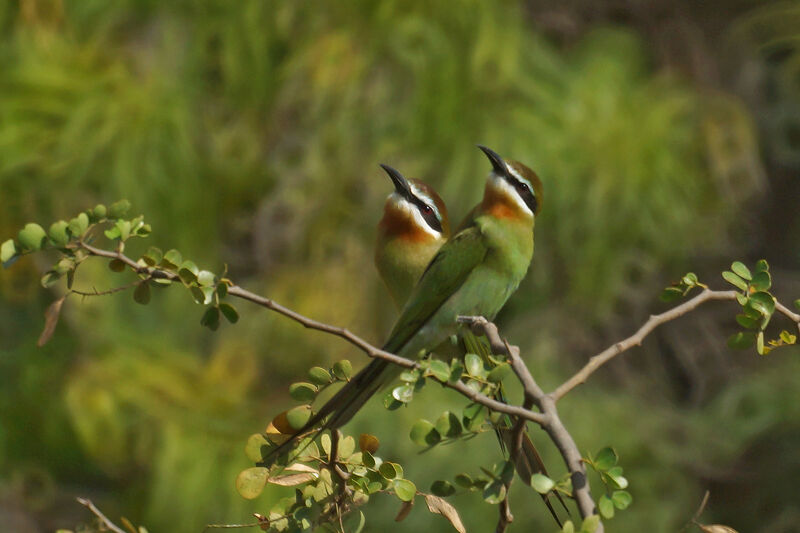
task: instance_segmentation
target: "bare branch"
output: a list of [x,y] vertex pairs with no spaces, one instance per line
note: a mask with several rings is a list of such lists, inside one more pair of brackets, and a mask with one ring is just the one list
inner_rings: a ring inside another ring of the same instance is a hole
[[88,508],[107,528],[116,533],[126,533],[125,531],[116,525],[109,519],[95,506],[91,500],[85,498],[77,497],[76,501],[82,505]]
[[657,327],[662,324],[673,320],[693,310],[705,302],[712,300],[735,300],[738,293],[734,291],[716,291],[704,289],[701,293],[684,303],[658,315],[652,315],[646,323],[633,335],[622,341],[618,342],[591,358],[586,365],[549,395],[556,402],[577,386],[585,382],[587,378],[603,365],[618,355],[635,346],[641,345],[643,339]]
[[776,300],[776,310],[788,317],[791,320],[795,322],[800,334],[800,314],[792,312],[791,310]]

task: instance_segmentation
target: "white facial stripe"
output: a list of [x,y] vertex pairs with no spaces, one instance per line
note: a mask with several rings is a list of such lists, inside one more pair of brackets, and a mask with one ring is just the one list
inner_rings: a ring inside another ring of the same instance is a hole
[[533,191],[533,189],[532,185],[529,180],[526,179],[519,174],[512,166],[508,165],[507,166],[507,167],[510,173],[511,174],[517,179],[522,182],[526,184],[530,187],[531,191]]
[[413,194],[418,198],[431,207],[434,211],[437,217],[437,219],[441,221],[441,215],[433,199],[429,195],[419,188],[412,182],[409,182],[410,187]]
[[440,238],[442,234],[430,227],[424,219],[416,206],[404,198],[396,192],[393,192],[389,197],[392,203],[402,212],[413,219],[415,225],[419,227],[429,235],[436,239]]
[[[513,200],[520,209],[532,216],[534,216],[534,214],[517,192],[515,188],[505,179],[494,172],[491,172],[490,179],[493,187]],[[521,180],[526,183],[527,183],[527,180]],[[513,172],[513,169],[509,169]]]

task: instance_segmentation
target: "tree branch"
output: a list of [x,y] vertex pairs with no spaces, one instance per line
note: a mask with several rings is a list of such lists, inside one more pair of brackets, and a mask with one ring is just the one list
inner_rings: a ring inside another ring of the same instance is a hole
[[109,519],[95,506],[91,500],[85,498],[77,497],[76,501],[90,510],[103,524],[107,528],[115,533],[126,533],[124,530],[117,526]]
[[623,341],[618,342],[591,358],[583,368],[549,394],[555,403],[577,386],[585,382],[589,376],[613,358],[635,346],[641,345],[643,339],[657,327],[662,324],[673,320],[693,310],[702,304],[710,300],[735,300],[738,293],[734,291],[716,291],[704,289],[701,293],[686,302],[658,315],[652,315],[646,323],[635,333]]

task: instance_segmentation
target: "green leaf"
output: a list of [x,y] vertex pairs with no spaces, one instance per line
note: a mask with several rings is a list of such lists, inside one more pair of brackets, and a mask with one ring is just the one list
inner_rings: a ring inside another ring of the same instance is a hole
[[765,272],[769,271],[769,265],[768,263],[765,259],[761,259],[756,262],[755,268],[756,272]]
[[226,283],[222,282],[221,282],[217,284],[216,289],[217,294],[219,298],[225,298],[227,295],[228,291],[228,287]]
[[334,376],[338,379],[344,381],[349,381],[352,374],[352,366],[349,360],[343,359],[333,364],[332,371]]
[[785,330],[784,330],[780,333],[779,337],[782,342],[786,344],[795,344],[797,339],[797,336],[792,334]]
[[262,460],[262,447],[264,446],[271,447],[271,443],[267,441],[264,435],[259,433],[257,433],[250,436],[245,447],[245,453],[248,459],[254,462],[258,462]]
[[142,305],[146,305],[149,303],[151,294],[150,291],[150,284],[144,281],[137,284],[133,294],[134,301]]
[[119,238],[120,236],[120,231],[118,227],[114,227],[106,230],[104,230],[104,234],[109,240],[113,240]]
[[219,305],[220,310],[225,317],[231,324],[235,324],[239,319],[239,315],[235,307],[230,304],[226,302],[221,302]]
[[796,309],[800,310],[800,299],[798,299],[794,301],[793,304]]
[[126,199],[122,199],[114,203],[108,208],[107,213],[108,218],[112,218],[116,219],[125,216],[129,210],[131,206],[130,202]]
[[441,435],[430,421],[423,419],[419,419],[412,427],[410,431],[410,437],[412,441],[421,446],[431,446],[436,444],[441,441]]
[[555,482],[547,476],[540,473],[536,473],[531,476],[530,484],[535,490],[541,494],[545,494],[549,492],[555,486]]
[[461,360],[456,358],[451,361],[449,382],[454,383],[460,380],[464,372],[465,368]]
[[262,467],[253,467],[240,472],[236,480],[236,488],[240,495],[247,499],[254,499],[261,493],[266,483],[269,473],[269,469]]
[[446,497],[450,496],[456,492],[455,488],[450,482],[443,480],[437,480],[433,482],[431,488],[431,492],[436,495],[442,497]]
[[668,303],[679,299],[684,296],[683,292],[684,291],[677,287],[666,287],[662,292],[660,296],[661,301]]
[[2,262],[4,267],[10,266],[12,259],[17,255],[17,251],[15,243],[13,239],[9,239],[0,244],[0,262]]
[[741,262],[736,261],[731,264],[731,270],[737,275],[743,279],[748,281],[752,279],[752,275],[749,269]]
[[631,494],[626,491],[622,490],[618,490],[613,492],[611,499],[614,505],[618,509],[623,510],[627,508],[632,502],[632,498]]
[[766,291],[770,289],[772,281],[769,272],[762,271],[755,273],[750,283],[751,287],[757,291]]
[[765,316],[771,316],[775,309],[775,299],[769,293],[760,291],[754,293],[749,296],[749,305]]
[[728,346],[733,349],[746,349],[753,345],[755,341],[756,337],[755,332],[738,332],[728,338],[727,343]]
[[487,503],[493,504],[498,504],[505,499],[506,489],[503,483],[498,480],[496,480],[489,483],[484,490],[482,496]]
[[302,402],[309,402],[313,401],[317,394],[318,390],[316,386],[310,383],[302,382],[294,383],[289,387],[290,396],[295,400]]
[[99,220],[107,217],[107,210],[106,206],[102,204],[98,204],[93,208],[92,213],[95,219]]
[[211,272],[207,270],[202,270],[197,273],[197,281],[200,286],[205,287],[214,285],[215,281],[215,275]]
[[125,241],[130,237],[131,229],[131,222],[127,220],[117,220],[115,227],[119,230],[120,240]]
[[507,376],[511,373],[512,369],[510,364],[506,363],[502,363],[491,370],[488,374],[486,379],[490,382],[497,383],[503,380]]
[[486,411],[481,404],[472,403],[463,410],[463,424],[468,430],[473,431],[478,429],[486,418]]
[[734,273],[729,271],[722,271],[722,277],[728,282],[741,290],[747,290],[748,286],[747,282],[740,277]]
[[53,223],[48,230],[48,235],[55,246],[65,246],[69,242],[70,238],[68,231],[68,223],[62,220]]
[[467,488],[471,488],[474,483],[472,479],[469,475],[465,473],[461,473],[456,475],[454,479],[457,484],[462,487]]
[[37,251],[41,249],[45,242],[46,234],[42,227],[35,223],[28,223],[18,234],[18,242],[23,250],[33,251]]
[[114,272],[121,272],[125,270],[126,264],[122,260],[118,259],[112,259],[108,264],[109,269]]
[[575,531],[573,522],[571,520],[567,520],[564,524],[562,528],[561,533],[574,533]]
[[412,501],[416,495],[416,487],[414,483],[406,479],[394,479],[393,486],[394,492],[401,501]]
[[618,456],[615,450],[609,446],[600,450],[597,454],[594,460],[594,467],[600,471],[605,471],[616,465],[618,461]]
[[312,414],[311,405],[302,405],[291,409],[286,412],[286,416],[289,426],[294,430],[300,430],[311,417]]
[[696,285],[698,283],[698,279],[695,273],[691,272],[688,273],[682,277],[682,283],[688,286],[688,287],[692,287]]
[[356,445],[355,440],[351,435],[339,440],[338,450],[339,458],[344,460],[352,456],[355,451]]
[[484,370],[483,363],[481,359],[477,354],[471,353],[467,353],[464,358],[465,362],[465,367],[469,375],[475,377],[480,377],[484,374]]
[[449,380],[451,371],[449,365],[443,361],[436,359],[430,360],[430,365],[425,375],[431,375],[440,381],[445,382]]
[[407,384],[396,387],[392,391],[392,397],[399,402],[403,403],[407,403],[411,401],[413,397],[414,387],[415,386]]
[[87,213],[80,213],[79,215],[69,221],[68,228],[72,236],[77,237],[81,236],[85,233],[88,228],[89,224],[89,219]]
[[622,467],[616,466],[609,469],[606,474],[616,486],[616,487],[620,489],[624,489],[628,487],[628,482],[626,478],[622,475],[623,471]]
[[452,438],[458,437],[464,431],[460,420],[458,416],[451,412],[445,411],[437,420],[435,427],[441,436]]
[[179,251],[175,249],[171,249],[165,253],[163,257],[161,262],[162,266],[172,269],[177,269],[178,265],[182,265],[182,256]]
[[41,277],[40,282],[43,288],[48,288],[54,285],[59,279],[63,275],[53,270],[50,270]]
[[581,528],[581,533],[594,533],[597,529],[600,523],[600,515],[592,515],[584,519]]
[[198,287],[192,284],[189,288],[191,294],[196,303],[200,304],[204,304],[205,300],[205,293]]
[[330,383],[332,378],[327,370],[319,366],[315,366],[310,369],[308,373],[309,379],[314,383],[318,385],[325,385]]
[[754,329],[758,327],[759,322],[755,319],[744,314],[737,314],[736,317],[736,321],[741,325],[746,328],[750,329]]
[[181,263],[178,271],[178,275],[184,284],[188,285],[196,281],[199,271],[199,269],[193,261],[187,260]]
[[386,461],[381,464],[378,469],[379,474],[385,479],[390,480],[397,478],[400,473],[396,467],[396,463]]
[[218,308],[212,306],[207,309],[203,315],[201,319],[201,325],[205,326],[214,331],[218,329],[220,321],[219,322],[220,313]]
[[764,339],[764,333],[763,331],[759,331],[756,338],[756,347],[757,351],[760,355],[764,355],[768,352],[765,352]]
[[613,518],[614,514],[614,505],[611,499],[604,493],[600,498],[598,502],[598,507],[600,515],[605,519],[609,519]]

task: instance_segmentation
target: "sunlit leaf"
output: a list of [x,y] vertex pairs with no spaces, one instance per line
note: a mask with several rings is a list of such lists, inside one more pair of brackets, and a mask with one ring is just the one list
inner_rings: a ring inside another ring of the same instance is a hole
[[15,243],[13,239],[9,239],[0,244],[0,262],[2,262],[4,267],[10,266],[12,258],[16,257],[17,251]]
[[433,424],[429,420],[421,419],[415,422],[410,431],[410,437],[412,441],[421,446],[428,446],[436,444],[441,440],[441,436]]
[[248,459],[253,462],[258,462],[262,460],[262,446],[271,446],[263,434],[257,433],[251,435],[248,439],[245,448],[245,453]]
[[752,279],[752,275],[749,269],[741,262],[736,261],[731,264],[731,270],[737,275],[743,279],[748,281]]
[[308,373],[309,379],[314,383],[318,385],[323,385],[327,384],[331,382],[331,376],[327,370],[321,367],[316,366],[311,368]]
[[332,370],[333,374],[337,379],[345,381],[349,380],[352,374],[352,365],[348,359],[344,359],[339,361],[338,361],[333,365]]
[[294,400],[302,402],[311,402],[316,397],[317,391],[317,387],[311,383],[300,382],[290,385],[289,389],[290,395]]
[[618,456],[615,450],[609,446],[600,450],[594,458],[594,465],[597,470],[604,471],[616,465],[618,461]]
[[540,473],[536,473],[531,476],[530,484],[532,488],[541,494],[545,494],[549,492],[555,486],[555,482],[547,476]]
[[506,489],[503,483],[497,480],[491,482],[484,488],[483,497],[486,502],[490,504],[497,504],[504,500],[506,493]]
[[395,493],[400,500],[405,501],[410,501],[414,499],[416,495],[416,487],[414,483],[406,479],[394,479],[392,486]]
[[451,371],[449,365],[443,361],[436,359],[432,359],[430,363],[427,374],[433,376],[440,381],[445,382],[449,379]]
[[614,505],[611,499],[605,493],[598,499],[598,508],[600,515],[604,518],[609,519],[613,518],[615,511]]
[[269,470],[263,467],[252,467],[240,472],[236,479],[236,488],[241,496],[247,499],[255,499],[262,491],[268,478]]
[[20,245],[23,250],[34,251],[40,250],[45,243],[46,238],[46,234],[43,228],[39,225],[35,223],[27,223],[23,229],[19,231],[17,239]]
[[483,363],[480,357],[476,354],[472,353],[467,353],[464,358],[465,362],[465,367],[469,375],[475,377],[480,377],[483,375],[484,371]]
[[64,246],[69,242],[70,238],[68,231],[68,223],[62,220],[53,223],[48,230],[48,235],[55,246]]
[[623,510],[627,508],[632,502],[632,497],[630,493],[626,491],[622,490],[617,490],[612,493],[611,499],[614,505],[618,509]]
[[766,291],[770,289],[772,282],[770,272],[762,271],[754,274],[752,279],[750,283],[751,287],[757,291]]
[[291,409],[286,412],[286,418],[289,425],[295,431],[301,429],[311,417],[312,413],[310,405],[302,405]]
[[600,515],[592,515],[586,518],[585,518],[581,526],[581,533],[594,533],[598,527],[600,523]]
[[722,277],[727,281],[736,287],[742,290],[747,290],[748,286],[747,282],[739,276],[732,272],[728,271],[722,271]]

